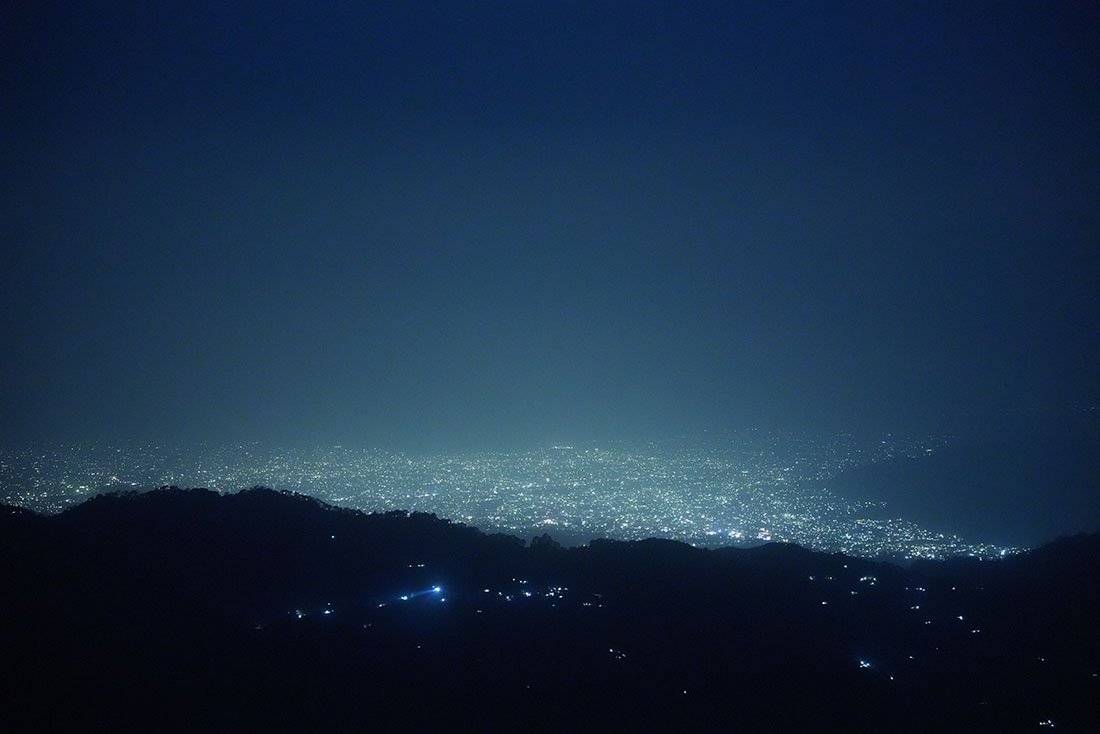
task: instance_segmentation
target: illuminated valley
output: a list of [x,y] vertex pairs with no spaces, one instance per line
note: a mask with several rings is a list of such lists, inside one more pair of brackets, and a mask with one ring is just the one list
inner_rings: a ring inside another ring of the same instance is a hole
[[600,446],[555,446],[525,452],[419,455],[335,447],[307,450],[278,450],[258,445],[174,449],[154,446],[102,447],[61,447],[43,451],[5,451],[0,468],[4,501],[52,514],[95,493],[170,485],[232,491],[258,485],[304,493],[335,505],[369,512],[398,510],[426,512],[486,530],[526,535],[546,533],[568,545],[599,537],[618,539],[669,538],[707,547],[776,541],[795,543],[811,549],[877,558],[907,559],[958,556],[996,557],[1019,550],[942,533],[890,515],[886,503],[850,502],[829,492],[824,483],[843,469],[901,455],[920,455],[938,450],[946,439],[883,440],[863,445],[846,435],[812,439],[749,431],[730,440],[699,442],[676,441]]

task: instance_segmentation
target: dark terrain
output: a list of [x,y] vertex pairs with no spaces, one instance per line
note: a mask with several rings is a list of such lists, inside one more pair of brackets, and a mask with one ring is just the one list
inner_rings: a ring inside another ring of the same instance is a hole
[[29,721],[32,730],[325,731],[461,730],[550,731],[913,731],[1100,731],[1100,536],[1078,535],[1002,561],[961,560],[901,567],[778,545],[706,551],[671,541],[599,542],[564,550],[546,536],[526,543],[420,514],[365,514],[333,508],[303,496],[256,489],[233,495],[169,488],[145,494],[101,496],[52,518],[5,506],[0,513],[0,572],[4,719]]

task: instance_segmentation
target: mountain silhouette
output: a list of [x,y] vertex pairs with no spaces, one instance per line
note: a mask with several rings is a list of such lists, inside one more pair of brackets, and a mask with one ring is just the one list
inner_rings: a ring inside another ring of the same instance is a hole
[[8,720],[29,720],[35,729],[192,731],[317,730],[577,731],[703,730],[1030,731],[1049,721],[1064,730],[1100,730],[1100,579],[1100,536],[1078,535],[1002,561],[958,560],[901,567],[779,544],[708,551],[670,540],[595,541],[581,548],[562,548],[545,536],[529,544],[421,513],[363,513],[330,506],[306,496],[257,488],[233,494],[171,487],[151,492],[99,496],[52,518],[11,507],[0,508],[0,586],[5,592],[1,657],[9,673],[2,700]]

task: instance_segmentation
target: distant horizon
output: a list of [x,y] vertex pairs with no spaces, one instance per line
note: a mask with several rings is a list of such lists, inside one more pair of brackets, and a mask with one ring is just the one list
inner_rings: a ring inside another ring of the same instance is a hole
[[[28,3],[2,13],[0,196],[0,451],[27,454],[0,468],[10,495],[61,507],[119,470],[142,482],[192,472],[195,484],[266,475],[372,506],[404,505],[513,524],[541,519],[679,536],[774,533],[826,547],[903,548],[934,555],[958,546],[1021,546],[1100,518],[1100,101],[1100,27],[1091,4],[919,3],[631,3],[280,3],[275,11],[238,4],[114,1],[110,13],[68,4]],[[540,457],[552,471],[539,476],[531,456],[549,445],[628,446],[613,458]],[[943,450],[864,463],[873,445],[948,437]],[[695,458],[628,448],[629,444],[681,440],[699,450]],[[309,456],[336,445],[383,453],[320,464]],[[270,465],[222,450],[236,443],[282,452]],[[83,447],[126,444],[116,462],[90,459]],[[754,435],[774,438],[766,450],[731,445]],[[157,446],[161,456],[142,465],[140,446]]]
[[151,425],[148,430],[124,434],[106,431],[89,434],[43,438],[25,434],[6,436],[0,442],[0,449],[28,449],[38,446],[158,445],[184,447],[244,445],[260,445],[285,449],[306,450],[336,446],[422,455],[444,454],[454,452],[511,452],[546,448],[556,445],[583,445],[704,440],[719,440],[757,433],[802,437],[849,436],[864,440],[892,436],[906,439],[927,438],[946,438],[973,445],[1010,442],[1038,431],[1091,430],[1100,428],[1100,407],[1085,403],[1041,404],[1022,403],[959,421],[949,421],[914,428],[901,421],[879,427],[859,426],[816,427],[797,424],[765,423],[732,423],[658,430],[627,430],[597,434],[556,434],[539,437],[526,434],[503,438],[498,435],[482,436],[473,431],[447,436],[367,437],[351,434],[332,436],[325,434],[270,435],[254,432],[227,435],[217,429],[206,437],[177,435],[157,430],[171,421]]

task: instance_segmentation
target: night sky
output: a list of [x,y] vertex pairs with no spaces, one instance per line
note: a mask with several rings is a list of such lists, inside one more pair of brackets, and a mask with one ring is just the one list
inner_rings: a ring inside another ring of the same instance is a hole
[[543,442],[647,437],[761,426],[799,431],[944,431],[997,426],[1001,416],[1034,407],[1076,411],[1100,404],[1100,7],[1094,2],[496,3],[430,3],[11,3],[0,12],[0,441],[174,440],[343,442],[409,449],[502,448]]

